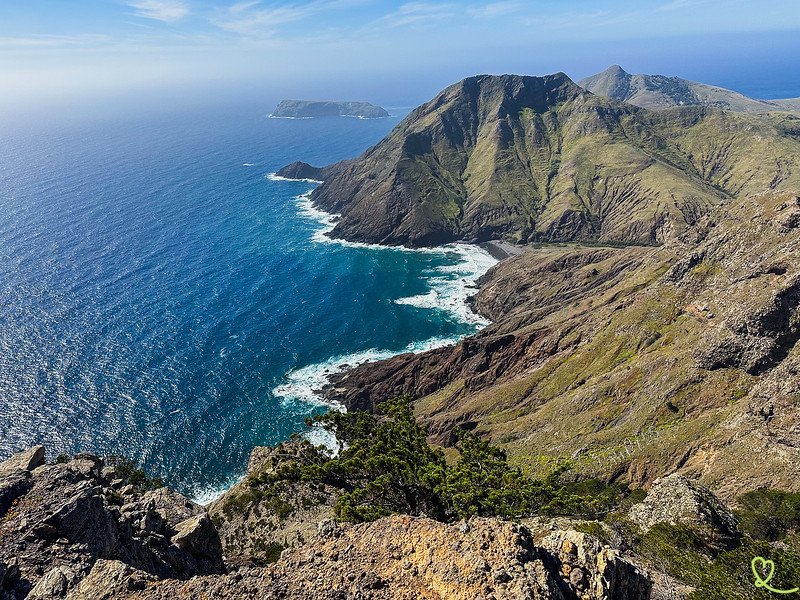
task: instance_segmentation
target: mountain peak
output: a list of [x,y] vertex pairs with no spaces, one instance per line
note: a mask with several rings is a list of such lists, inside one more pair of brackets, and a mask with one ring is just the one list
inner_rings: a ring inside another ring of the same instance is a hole
[[[706,117],[697,110],[661,121],[645,111],[589,93],[561,73],[540,77],[513,75],[479,75],[461,80],[410,113],[386,138],[359,157],[326,168],[325,181],[311,194],[315,206],[342,215],[330,235],[352,241],[393,245],[428,246],[457,241],[477,242],[503,238],[513,242],[618,241],[641,244],[654,244],[680,232],[727,196],[748,188],[765,189],[775,177],[773,170],[762,170],[758,178],[745,177],[752,138],[737,133],[751,125],[745,122],[722,124],[710,120],[701,141],[715,134],[720,144],[737,144],[738,159],[732,154],[718,172],[727,172],[725,181],[710,180],[705,167],[692,161],[705,152],[699,147],[687,152],[675,143],[672,127],[689,128],[681,119],[688,118],[695,124]],[[763,151],[771,156],[764,164],[777,164],[784,150],[767,142],[778,134],[763,131]],[[628,83],[625,76],[614,79],[621,87]]]
[[800,111],[800,101],[793,99],[763,101],[747,97],[733,91],[718,87],[674,77],[668,77],[663,75],[629,74],[618,65],[613,65],[604,71],[579,81],[578,85],[595,94],[630,103],[640,107],[657,110],[677,106],[709,106],[726,110],[741,112]]
[[630,74],[623,69],[620,65],[614,64],[605,70],[602,74],[605,74],[617,76],[621,75],[626,76]]

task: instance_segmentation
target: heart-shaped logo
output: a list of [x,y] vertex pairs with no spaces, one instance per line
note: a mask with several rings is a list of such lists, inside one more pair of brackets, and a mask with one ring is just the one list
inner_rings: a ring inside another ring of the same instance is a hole
[[[774,561],[765,559],[762,557],[755,557],[751,563],[752,570],[756,579],[756,587],[767,587],[767,585],[774,575],[775,567]],[[767,572],[766,578],[762,578],[761,572]]]
[[[756,580],[755,585],[757,588],[762,587],[774,593],[783,594],[788,594],[798,592],[800,588],[796,588],[789,590],[780,590],[772,588],[769,584],[775,572],[775,565],[774,561],[766,559],[762,557],[754,557],[751,562],[751,568]],[[762,573],[766,573],[766,577],[762,577]]]

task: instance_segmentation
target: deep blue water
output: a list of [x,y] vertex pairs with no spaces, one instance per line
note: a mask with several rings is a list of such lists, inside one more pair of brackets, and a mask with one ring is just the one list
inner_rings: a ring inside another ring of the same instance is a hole
[[319,235],[324,225],[299,196],[313,189],[314,183],[273,180],[268,175],[297,158],[321,165],[356,155],[382,138],[401,117],[373,121],[352,119],[290,120],[265,118],[265,107],[243,106],[98,120],[4,126],[0,140],[0,457],[41,442],[52,456],[62,452],[124,453],[180,491],[204,499],[242,475],[249,451],[255,444],[273,444],[305,429],[302,418],[326,409],[311,392],[330,370],[368,358],[445,343],[478,330],[481,323],[462,306],[469,282],[493,262],[482,253],[461,247],[437,252],[415,252],[330,243]]

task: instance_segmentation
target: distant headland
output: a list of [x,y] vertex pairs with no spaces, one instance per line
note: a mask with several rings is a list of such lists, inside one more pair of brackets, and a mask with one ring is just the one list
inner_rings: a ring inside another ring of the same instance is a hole
[[384,118],[389,117],[389,113],[383,108],[366,102],[338,101],[322,101],[290,100],[282,100],[270,116],[277,118],[309,118],[342,116],[364,118]]

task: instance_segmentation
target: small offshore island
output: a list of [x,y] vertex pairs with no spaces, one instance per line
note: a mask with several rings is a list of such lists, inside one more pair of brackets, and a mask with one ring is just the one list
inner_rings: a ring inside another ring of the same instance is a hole
[[270,116],[274,118],[308,118],[331,117],[354,117],[368,119],[385,118],[390,116],[388,112],[381,107],[365,102],[341,101],[324,101],[292,100],[286,99],[281,101]]
[[297,436],[277,446],[253,449],[245,478],[208,506],[199,506],[136,469],[132,461],[84,453],[47,460],[44,446],[33,447],[0,463],[0,599],[130,600],[279,598],[301,600],[673,600],[770,597],[757,589],[759,581],[785,591],[800,585],[800,172],[798,116],[787,111],[725,110],[702,103],[654,110],[640,107],[586,89],[561,73],[542,77],[484,75],[466,78],[414,110],[380,142],[358,157],[319,168],[297,161],[277,172],[280,177],[323,181],[309,196],[316,208],[339,216],[330,237],[356,242],[422,248],[453,242],[503,242],[512,254],[486,272],[471,305],[493,324],[454,345],[363,364],[331,379],[324,396],[348,409],[309,420],[335,436],[341,450],[337,457]]

